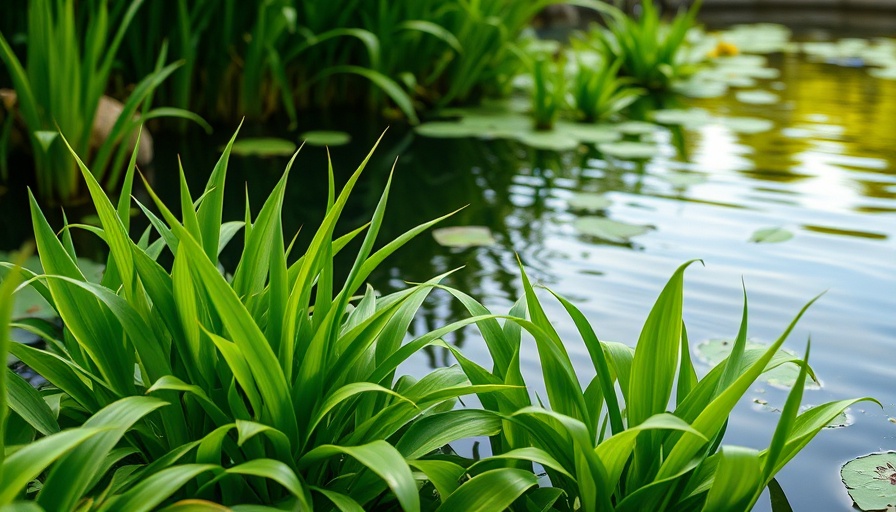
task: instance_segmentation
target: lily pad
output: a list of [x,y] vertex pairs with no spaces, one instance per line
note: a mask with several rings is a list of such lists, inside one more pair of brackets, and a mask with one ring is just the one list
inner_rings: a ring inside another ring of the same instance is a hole
[[863,511],[878,511],[891,510],[896,504],[896,452],[891,451],[879,453],[872,453],[852,460],[843,465],[840,472],[841,478],[856,506]]
[[647,233],[652,228],[649,226],[632,224],[596,216],[584,216],[575,221],[574,226],[580,233],[616,243],[627,243],[630,238]]
[[672,85],[673,90],[678,93],[691,98],[715,98],[724,96],[728,91],[728,85],[724,82],[716,80],[702,79],[695,77],[689,80],[678,82]]
[[760,133],[770,130],[774,127],[774,123],[770,120],[766,119],[750,117],[726,117],[721,119],[721,124],[730,130],[737,133],[752,134]]
[[735,95],[737,100],[743,103],[762,105],[776,104],[780,99],[779,95],[763,90],[747,90],[745,91],[738,91]]
[[278,156],[290,156],[296,151],[296,145],[292,141],[276,138],[248,138],[235,141],[232,147],[232,154],[240,156],[259,156],[263,157]]
[[706,175],[698,173],[671,172],[661,177],[675,188],[684,188],[704,183],[708,181]]
[[579,141],[568,134],[553,130],[551,131],[533,131],[523,132],[517,135],[516,139],[522,143],[533,148],[556,151],[566,151],[576,149],[579,145]]
[[625,134],[632,135],[642,135],[654,133],[659,129],[658,125],[642,121],[627,121],[614,126],[617,130]]
[[555,131],[568,134],[580,141],[585,143],[598,144],[608,142],[614,142],[621,139],[623,135],[616,125],[602,124],[572,123],[568,122],[558,122],[555,126]]
[[415,127],[415,132],[425,137],[442,138],[457,138],[472,137],[476,135],[477,131],[474,127],[451,121],[437,121],[421,124]]
[[496,242],[489,228],[482,226],[456,226],[436,229],[432,233],[436,242],[445,247],[463,248],[494,245]]
[[749,241],[757,243],[777,243],[789,240],[794,236],[792,232],[780,227],[770,227],[756,230],[750,238]]
[[300,136],[300,140],[304,140],[306,144],[313,146],[338,146],[348,144],[352,138],[348,133],[340,131],[309,131],[301,134]]
[[612,201],[604,195],[595,193],[577,193],[568,199],[568,204],[571,209],[591,212],[595,212],[609,208],[612,204]]
[[[733,341],[728,339],[711,339],[700,343],[695,348],[696,354],[700,360],[709,365],[714,366],[722,362],[730,353],[733,346]],[[777,388],[788,389],[794,385],[799,375],[800,369],[796,364],[783,364],[761,374],[759,380]],[[748,340],[745,349],[767,349],[768,345]],[[808,378],[804,389],[820,389],[820,385]],[[790,349],[782,348],[778,351],[799,359],[799,355]]]
[[713,119],[706,110],[695,108],[690,109],[667,109],[654,111],[652,115],[655,121],[662,124],[673,125],[681,125],[685,127],[694,128],[709,124]]
[[603,143],[598,145],[598,149],[603,153],[607,155],[622,159],[648,159],[660,154],[660,148],[655,144],[643,142],[623,141],[617,142]]

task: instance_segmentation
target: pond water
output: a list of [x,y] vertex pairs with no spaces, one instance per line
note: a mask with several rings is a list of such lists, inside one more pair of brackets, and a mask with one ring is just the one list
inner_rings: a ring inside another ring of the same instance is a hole
[[[775,54],[768,59],[781,76],[762,83],[781,99],[773,104],[744,104],[732,94],[721,98],[681,100],[679,107],[701,107],[715,116],[769,118],[775,127],[760,134],[740,134],[717,122],[692,129],[661,129],[650,135],[660,146],[659,156],[639,163],[604,158],[592,145],[565,152],[534,150],[511,140],[429,139],[398,128],[387,132],[343,222],[345,228],[363,223],[369,216],[398,154],[383,240],[392,239],[407,228],[468,204],[442,226],[488,225],[497,241],[493,246],[464,249],[443,248],[427,233],[391,257],[372,278],[372,286],[385,293],[461,266],[445,283],[466,291],[497,312],[505,312],[521,293],[517,256],[532,279],[573,300],[589,318],[600,339],[634,343],[657,294],[678,265],[695,257],[705,262],[686,271],[684,315],[693,349],[704,340],[734,337],[740,320],[744,282],[750,302],[749,336],[757,342],[772,342],[807,300],[824,291],[784,345],[801,354],[811,335],[811,363],[824,386],[805,393],[804,404],[870,395],[880,399],[884,408],[865,402],[850,410],[852,426],[824,431],[778,477],[795,510],[849,510],[851,502],[839,480],[840,465],[868,452],[896,448],[896,393],[890,387],[896,355],[896,81],[873,78],[865,70],[810,62],[798,55]],[[289,184],[285,225],[287,230],[317,226],[325,198],[325,152],[319,148],[303,148]],[[759,448],[767,446],[778,417],[772,408],[783,406],[787,391],[757,383],[733,415],[725,442]],[[170,198],[176,190],[174,150],[180,151],[192,185],[198,190],[217,156],[205,135],[158,137],[154,180]],[[285,165],[284,158],[233,157],[227,190],[231,219],[242,218],[245,181],[256,212]],[[599,214],[609,219],[652,227],[621,244],[582,234],[574,224],[583,214],[570,208],[569,198],[580,192],[601,193],[612,202]],[[353,116],[332,113],[329,119],[307,118],[303,124],[348,129],[353,135],[352,145],[331,149],[338,175],[344,181],[379,135],[382,125],[354,126]],[[566,341],[583,382],[592,377],[591,363],[573,325],[558,304],[544,298],[547,312]],[[461,305],[437,294],[425,305],[414,329],[429,330],[465,315]],[[451,338],[473,360],[487,361],[487,352],[475,329],[468,329]],[[421,374],[434,366],[452,363],[446,352],[432,351],[411,362],[404,370]],[[794,238],[778,243],[749,242],[756,229],[784,227]],[[533,344],[522,358],[528,382],[537,382],[540,370]],[[6,222],[3,242],[21,237],[22,223]],[[756,509],[769,509],[764,499]]]

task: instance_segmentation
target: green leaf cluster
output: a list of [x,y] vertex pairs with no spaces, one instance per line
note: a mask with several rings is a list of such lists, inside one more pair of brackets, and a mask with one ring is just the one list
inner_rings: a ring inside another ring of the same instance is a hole
[[[599,340],[585,316],[563,297],[556,297],[577,327],[596,373],[583,390],[563,340],[548,318],[534,287],[522,272],[524,295],[507,314],[494,314],[466,293],[440,284],[445,275],[381,297],[364,282],[386,257],[439,220],[426,222],[383,244],[377,241],[389,196],[389,182],[368,224],[337,236],[336,225],[369,155],[337,193],[330,165],[326,216],[301,255],[283,232],[281,212],[293,157],[279,183],[256,213],[247,205],[243,221],[222,221],[224,186],[232,138],[199,197],[193,197],[180,170],[180,217],[145,184],[157,212],[138,202],[151,226],[132,239],[129,213],[137,153],[132,154],[120,201],[113,205],[85,164],[77,160],[102,226],[65,225],[57,236],[32,197],[32,218],[43,274],[12,268],[0,285],[0,346],[45,377],[51,384],[37,391],[8,370],[0,383],[0,414],[8,416],[0,452],[0,504],[28,510],[433,510],[456,511],[748,510],[777,472],[829,421],[857,399],[831,403],[798,413],[808,366],[804,360],[778,351],[797,319],[768,350],[746,349],[747,305],[731,355],[700,380],[691,364],[682,313],[684,264],[673,275],[648,316],[636,348]],[[730,411],[762,372],[788,362],[802,366],[769,447],[762,451],[720,445]],[[17,274],[44,297],[62,320],[61,332],[43,324],[20,320],[10,325],[35,332],[48,342],[45,350],[5,341]],[[421,304],[433,290],[450,294],[470,315],[412,338],[407,333]],[[107,266],[100,284],[88,281],[79,267],[70,231],[86,228],[109,246]],[[434,344],[452,351],[458,363],[417,379],[397,373],[400,365],[417,352]],[[491,368],[482,367],[442,340],[447,333],[475,324],[492,358]],[[535,343],[547,400],[533,400],[519,367],[523,343]],[[243,253],[232,275],[221,272],[219,252],[241,230]],[[458,440],[488,439],[489,457],[463,456],[451,448]],[[339,277],[332,259],[354,241],[355,260],[347,274]],[[459,398],[475,394],[481,407],[462,407]],[[158,258],[167,251],[173,261],[164,267]],[[537,468],[543,468],[549,481],[539,481]]]
[[[128,142],[134,138],[142,120],[164,116],[185,118],[204,124],[201,118],[185,110],[173,108],[150,109],[154,90],[182,64],[178,62],[166,65],[168,45],[162,45],[151,69],[141,76],[104,140],[92,141],[92,126],[111,77],[117,53],[127,30],[143,2],[138,0],[127,3],[127,9],[120,13],[113,12],[107,1],[79,2],[72,0],[35,0],[27,6],[26,52],[23,66],[4,34],[0,33],[0,58],[8,71],[17,97],[17,107],[25,126],[34,157],[38,194],[47,199],[67,201],[77,194],[80,182],[77,166],[57,134],[62,131],[78,154],[90,157],[88,161],[97,179],[104,183],[117,185],[129,151]],[[0,168],[7,173],[4,153]],[[14,117],[10,113],[7,124],[6,134]]]

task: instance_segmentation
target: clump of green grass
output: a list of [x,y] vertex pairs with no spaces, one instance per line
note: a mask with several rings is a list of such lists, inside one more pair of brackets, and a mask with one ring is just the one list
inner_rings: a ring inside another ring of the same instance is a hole
[[[564,298],[556,297],[575,323],[592,359],[595,375],[583,391],[563,341],[547,317],[533,286],[523,272],[524,295],[507,314],[497,316],[464,292],[439,284],[444,276],[380,297],[364,281],[386,257],[439,220],[423,223],[375,250],[389,195],[389,182],[368,224],[337,237],[335,227],[369,154],[337,195],[332,166],[328,170],[327,214],[302,255],[286,242],[281,216],[289,172],[295,158],[256,215],[247,207],[243,221],[222,221],[224,186],[231,140],[198,198],[194,198],[180,170],[180,218],[146,186],[160,215],[137,202],[152,225],[135,239],[130,238],[130,210],[136,152],[131,156],[120,201],[113,205],[86,166],[77,160],[102,226],[65,225],[58,236],[31,197],[36,245],[45,275],[16,270],[0,283],[0,345],[51,382],[39,393],[14,375],[0,401],[15,404],[9,420],[28,427],[0,468],[0,506],[25,499],[46,510],[221,510],[219,504],[253,510],[293,509],[489,511],[502,510],[748,510],[775,475],[826,424],[857,399],[834,402],[799,413],[799,402],[810,367],[802,360],[778,351],[797,319],[768,350],[746,350],[747,305],[731,356],[699,380],[691,363],[682,315],[684,264],[665,286],[647,319],[636,348],[600,341],[584,315]],[[730,411],[762,372],[783,363],[802,366],[769,448],[762,451],[720,445]],[[12,325],[35,332],[48,342],[44,350],[5,341],[16,271],[52,305],[64,325],[60,334],[45,322],[20,321]],[[433,290],[449,292],[471,315],[404,341],[418,308]],[[109,258],[101,283],[88,282],[78,266],[70,231],[81,228],[93,233],[109,246]],[[430,344],[451,349],[459,365],[435,370],[419,380],[397,374],[400,364]],[[454,330],[476,324],[492,357],[492,369],[480,366],[440,339]],[[520,370],[524,330],[534,342],[541,362],[547,401],[534,404]],[[492,452],[488,458],[464,457],[444,448],[459,439],[486,435]],[[219,271],[218,253],[242,230],[243,250],[232,276]],[[332,259],[353,241],[361,243],[346,276],[338,276]],[[482,408],[457,407],[459,396],[476,394]],[[533,462],[544,468],[552,485],[539,488]],[[174,257],[170,267],[157,262],[163,251]]]
[[596,122],[606,120],[619,114],[640,97],[643,93],[642,89],[631,87],[629,79],[619,77],[618,74],[622,61],[608,62],[602,58],[588,58],[597,56],[592,53],[582,52],[576,52],[575,70],[569,87],[576,116],[585,122]]
[[[116,186],[128,154],[128,145],[121,142],[130,140],[141,121],[134,116],[139,112],[144,120],[162,116],[178,116],[204,123],[200,118],[186,111],[172,108],[149,110],[153,90],[181,64],[163,65],[168,51],[163,44],[154,67],[135,86],[107,138],[90,153],[91,129],[101,99],[107,88],[117,51],[127,29],[140,7],[142,0],[130,1],[123,13],[114,16],[106,1],[92,2],[76,2],[72,0],[37,0],[28,3],[26,36],[27,44],[25,64],[21,63],[4,35],[0,33],[0,57],[9,72],[17,97],[18,109],[24,122],[34,159],[38,194],[47,199],[67,201],[77,195],[79,182],[77,166],[57,134],[61,131],[68,137],[73,148],[87,159],[97,179],[110,186]],[[79,23],[79,17],[90,21]]]
[[694,71],[694,63],[689,61],[685,51],[688,43],[686,38],[689,31],[696,26],[696,16],[702,2],[698,0],[692,3],[686,11],[678,13],[670,23],[664,22],[652,0],[646,0],[640,3],[641,11],[639,16],[633,17],[608,4],[601,12],[607,27],[591,31],[590,36],[594,44],[598,48],[613,61],[620,60],[620,71],[623,76],[631,77],[636,84],[650,90],[666,90],[673,81]]
[[542,55],[535,58],[532,63],[532,75],[533,85],[531,95],[531,112],[535,130],[552,130],[560,114],[567,106],[567,83],[565,73],[565,60],[560,53],[556,59],[546,55]]

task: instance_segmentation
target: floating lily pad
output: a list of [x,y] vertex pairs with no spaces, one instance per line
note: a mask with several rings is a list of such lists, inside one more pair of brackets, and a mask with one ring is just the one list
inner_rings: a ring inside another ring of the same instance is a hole
[[558,151],[566,151],[574,149],[579,146],[579,141],[568,134],[554,130],[550,131],[533,131],[523,132],[517,135],[517,140],[526,145],[536,149],[540,149]]
[[738,91],[735,95],[737,100],[743,103],[762,105],[774,104],[781,100],[779,96],[770,92],[762,90],[747,90],[745,91]]
[[752,134],[760,133],[770,130],[774,127],[774,123],[770,120],[766,119],[750,117],[726,117],[721,119],[721,123],[730,130],[737,133]]
[[655,133],[659,128],[656,124],[640,121],[627,121],[614,126],[617,130],[625,134],[632,135],[640,135]]
[[580,218],[575,221],[574,226],[580,233],[616,243],[624,243],[628,242],[630,238],[647,233],[652,228],[649,226],[632,224],[596,216],[586,216]]
[[421,124],[415,127],[415,131],[420,135],[427,137],[440,138],[457,138],[472,137],[476,135],[477,131],[474,127],[451,121],[438,121]]
[[756,230],[750,238],[749,241],[757,243],[777,243],[789,240],[794,236],[792,232],[780,227],[770,227]]
[[296,151],[296,145],[292,141],[276,138],[248,138],[235,141],[232,147],[232,154],[240,156],[259,156],[263,157],[276,156],[290,156]]
[[571,209],[591,212],[595,212],[609,208],[612,204],[612,201],[604,195],[595,193],[576,193],[568,199],[568,204]]
[[494,245],[496,242],[489,228],[482,226],[456,226],[436,229],[432,233],[436,242],[445,247],[463,248]]
[[708,179],[704,174],[696,173],[675,172],[671,172],[661,177],[675,188],[684,188],[704,183],[708,181]]
[[654,111],[652,115],[654,120],[659,123],[674,125],[680,125],[691,128],[698,127],[708,124],[712,121],[712,118],[706,110],[695,108],[689,109],[667,109]]
[[608,142],[614,142],[620,140],[623,136],[617,125],[558,122],[555,126],[555,131],[565,133],[584,143],[598,144]]
[[[728,339],[711,339],[700,343],[694,348],[699,359],[710,366],[714,366],[722,362],[730,353],[733,346],[733,341]],[[799,366],[795,364],[783,364],[763,373],[758,379],[774,387],[786,389],[790,388],[795,384],[800,372]],[[747,341],[745,349],[767,349],[769,346],[753,341]],[[805,389],[820,389],[819,385],[810,379],[806,380]],[[790,349],[782,348],[777,351],[799,359],[798,355]]]
[[841,478],[856,506],[862,511],[880,511],[891,510],[896,504],[896,452],[886,452],[869,454],[852,460],[843,465],[840,472]]
[[598,149],[603,153],[607,155],[622,159],[648,159],[658,155],[661,149],[655,144],[643,142],[621,141],[617,142],[603,143],[598,145]]
[[300,136],[300,140],[304,140],[306,144],[313,146],[338,146],[348,144],[352,138],[348,133],[340,131],[309,131],[301,134]]
[[728,91],[728,85],[724,82],[716,80],[695,78],[688,80],[675,83],[672,88],[675,92],[691,98],[715,98],[724,96]]

